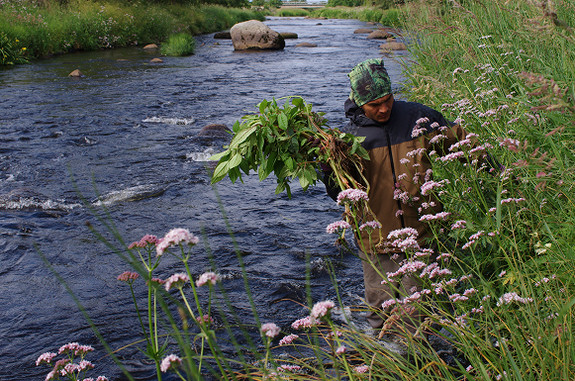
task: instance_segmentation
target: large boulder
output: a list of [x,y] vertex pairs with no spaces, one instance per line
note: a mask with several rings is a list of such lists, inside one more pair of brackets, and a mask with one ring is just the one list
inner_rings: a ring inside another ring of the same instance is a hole
[[235,24],[230,30],[231,38],[235,50],[282,50],[285,46],[285,40],[278,32],[274,31],[262,22],[257,20],[251,20]]

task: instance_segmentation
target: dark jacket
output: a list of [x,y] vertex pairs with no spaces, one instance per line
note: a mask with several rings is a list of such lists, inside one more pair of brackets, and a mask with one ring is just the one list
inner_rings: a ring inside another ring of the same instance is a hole
[[[435,149],[439,155],[447,153],[450,146],[465,137],[466,133],[459,125],[449,123],[441,113],[421,104],[395,100],[389,121],[382,124],[366,117],[362,109],[355,104],[352,100],[348,99],[345,104],[345,112],[350,121],[347,127],[348,131],[358,136],[365,136],[364,147],[368,150],[370,159],[365,164],[365,176],[369,185],[369,204],[382,226],[381,235],[385,240],[390,231],[407,227],[418,229],[420,241],[428,235],[427,223],[418,221],[422,214],[434,214],[441,211],[441,204],[430,195],[421,195],[420,186],[431,178],[431,165],[428,154]],[[419,124],[420,135],[413,136],[414,127],[423,118],[428,118],[426,122]],[[362,232],[362,238],[366,248],[369,244],[368,235]],[[377,243],[380,236],[376,230],[372,235],[372,242]],[[440,141],[432,143],[429,141],[438,134],[442,134]],[[434,207],[427,207],[432,201],[437,205]],[[419,210],[423,206],[428,208]]]

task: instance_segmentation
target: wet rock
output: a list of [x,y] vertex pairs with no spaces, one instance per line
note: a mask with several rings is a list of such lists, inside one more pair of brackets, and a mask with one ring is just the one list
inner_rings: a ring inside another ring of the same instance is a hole
[[68,76],[73,77],[83,77],[84,75],[79,69],[75,69],[75,70],[68,74]]
[[225,125],[221,124],[210,124],[203,127],[198,134],[198,136],[207,137],[229,137],[231,132],[229,128]]
[[143,48],[145,50],[152,50],[160,48],[158,46],[158,45],[152,43],[152,44],[145,45]]
[[150,60],[150,63],[163,63],[164,61],[162,59],[158,58],[152,58],[154,59]]
[[354,34],[368,34],[373,32],[374,30],[375,29],[367,28],[359,28],[354,31]]
[[370,39],[384,39],[393,38],[394,36],[388,32],[384,30],[380,29],[376,30],[375,30],[368,35],[367,38]]
[[221,31],[223,32],[218,32],[214,34],[214,39],[231,39],[231,35],[230,31]]
[[297,44],[296,47],[317,47],[317,44],[307,42],[304,42]]
[[379,46],[382,51],[384,52],[397,51],[406,50],[407,48],[405,44],[400,42],[391,41],[386,43]]
[[298,34],[293,32],[283,32],[279,34],[285,39],[298,39]]
[[278,32],[274,31],[262,22],[257,20],[248,20],[234,25],[230,30],[234,50],[240,51],[245,50],[282,50],[285,46],[285,40]]

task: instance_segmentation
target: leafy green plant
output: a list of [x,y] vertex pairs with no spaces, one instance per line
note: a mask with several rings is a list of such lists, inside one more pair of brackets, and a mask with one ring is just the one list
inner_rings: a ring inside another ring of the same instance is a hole
[[180,33],[169,36],[168,40],[162,47],[162,53],[168,56],[185,56],[193,54],[195,50],[195,41],[194,37],[188,34],[184,33]]
[[10,65],[26,63],[28,62],[26,55],[27,48],[21,45],[20,41],[17,39],[13,39],[9,37],[4,33],[0,31],[0,65]]
[[342,188],[366,189],[360,180],[355,179],[353,174],[362,172],[362,161],[368,159],[367,151],[361,146],[363,138],[344,133],[337,129],[328,129],[322,113],[312,112],[312,105],[307,103],[300,97],[295,96],[288,98],[283,108],[279,107],[275,99],[271,101],[264,100],[258,104],[259,114],[244,115],[241,122],[237,120],[233,127],[234,137],[226,150],[213,156],[211,160],[219,160],[211,179],[213,184],[228,176],[234,182],[241,177],[242,172],[248,174],[251,169],[257,171],[260,180],[264,180],[273,172],[277,178],[276,194],[285,191],[291,198],[290,181],[296,177],[304,190],[317,183],[322,163],[330,168],[334,176],[334,180]]

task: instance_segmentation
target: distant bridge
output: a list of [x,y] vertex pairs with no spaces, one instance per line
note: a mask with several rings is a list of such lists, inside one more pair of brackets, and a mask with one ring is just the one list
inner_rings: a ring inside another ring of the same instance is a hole
[[309,3],[305,1],[288,1],[290,2],[285,1],[287,2],[282,2],[282,6],[280,7],[288,7],[309,8],[322,8],[326,6],[327,5],[327,1]]

